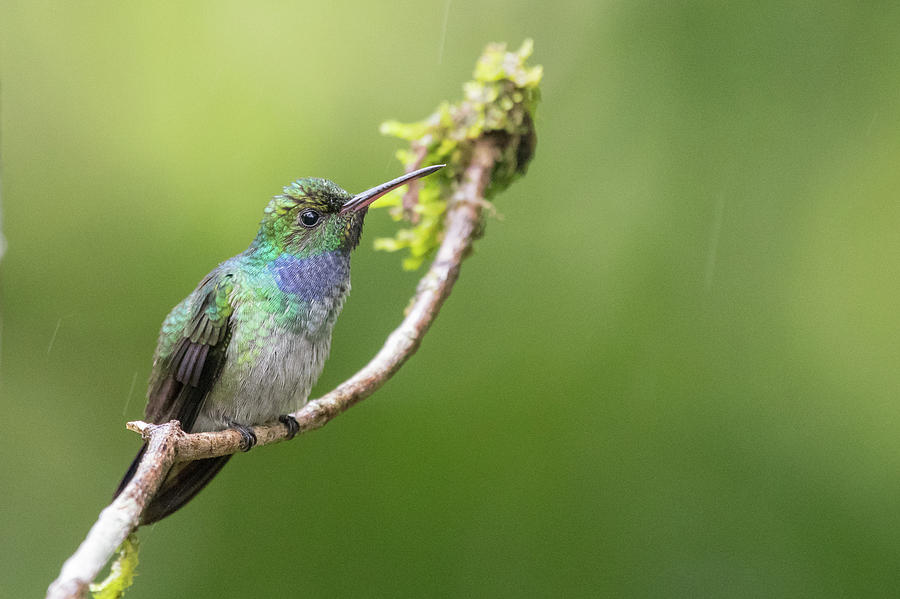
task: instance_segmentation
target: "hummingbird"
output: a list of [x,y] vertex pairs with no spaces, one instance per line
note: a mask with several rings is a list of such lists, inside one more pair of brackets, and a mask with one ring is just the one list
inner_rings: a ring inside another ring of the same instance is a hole
[[[149,381],[145,417],[152,424],[178,420],[186,432],[218,431],[233,427],[242,435],[241,450],[248,451],[257,443],[251,427],[276,418],[287,427],[289,439],[299,430],[298,422],[287,414],[301,408],[322,371],[330,350],[332,331],[350,289],[350,253],[357,247],[369,205],[384,194],[415,179],[429,175],[446,165],[424,167],[352,196],[330,180],[304,177],[288,185],[267,204],[257,235],[246,250],[218,265],[200,281],[194,292],[173,308],[162,324]],[[141,524],[151,524],[174,512],[195,496],[224,467],[231,455],[175,464],[141,516]],[[115,495],[121,492],[133,476],[148,445],[144,444],[120,483]]]

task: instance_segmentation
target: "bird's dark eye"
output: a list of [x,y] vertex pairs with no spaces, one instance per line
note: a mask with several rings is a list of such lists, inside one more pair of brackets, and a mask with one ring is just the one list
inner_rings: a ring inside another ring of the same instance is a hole
[[299,219],[302,225],[306,227],[312,227],[316,225],[319,221],[321,217],[319,213],[313,210],[307,210],[302,212]]

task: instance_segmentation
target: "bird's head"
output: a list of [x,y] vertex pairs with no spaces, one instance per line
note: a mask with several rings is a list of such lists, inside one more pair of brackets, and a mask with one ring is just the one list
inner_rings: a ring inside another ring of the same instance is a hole
[[349,193],[331,181],[319,178],[306,178],[298,180],[285,187],[283,194],[273,197],[267,206],[254,245],[259,249],[302,256],[335,251],[350,251],[358,245],[365,216],[370,204],[388,192],[414,179],[433,173],[445,165],[436,165],[414,171],[355,195]]

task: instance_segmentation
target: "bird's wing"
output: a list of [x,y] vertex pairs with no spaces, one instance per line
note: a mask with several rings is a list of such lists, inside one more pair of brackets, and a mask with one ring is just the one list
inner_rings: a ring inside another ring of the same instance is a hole
[[174,419],[180,420],[183,431],[190,432],[205,398],[215,381],[223,362],[231,330],[230,320],[233,310],[231,298],[235,283],[232,275],[217,269],[205,277],[192,295],[173,310],[163,325],[149,387],[146,417],[150,422],[161,423]]

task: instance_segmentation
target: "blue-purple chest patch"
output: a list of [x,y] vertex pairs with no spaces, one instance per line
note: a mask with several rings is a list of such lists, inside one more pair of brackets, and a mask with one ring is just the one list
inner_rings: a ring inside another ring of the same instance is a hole
[[267,266],[278,287],[282,292],[294,295],[305,301],[318,301],[335,295],[335,288],[347,282],[349,278],[349,256],[341,252],[329,252],[303,258],[283,254]]

